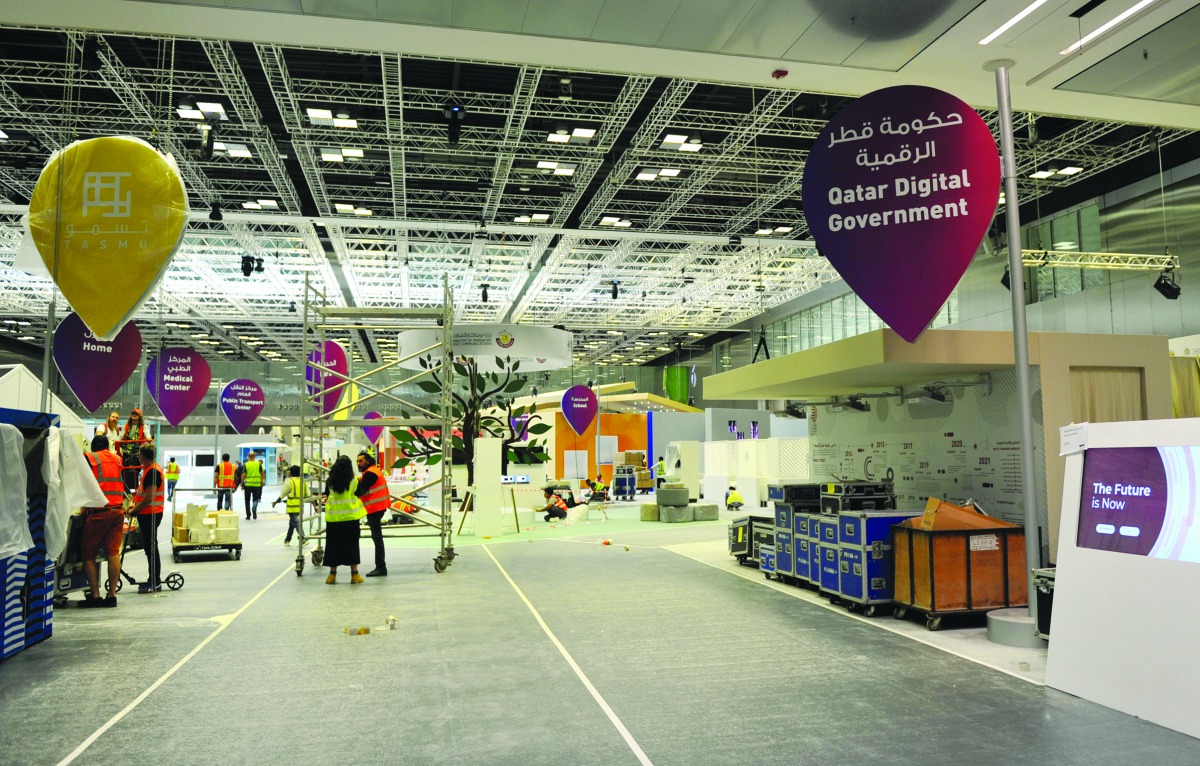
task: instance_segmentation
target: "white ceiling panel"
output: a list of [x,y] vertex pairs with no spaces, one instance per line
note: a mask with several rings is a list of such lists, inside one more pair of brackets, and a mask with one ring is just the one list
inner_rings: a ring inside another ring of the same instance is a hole
[[521,32],[528,10],[529,0],[453,0],[452,26],[471,29],[477,29],[507,32]]
[[591,35],[592,40],[651,46],[659,40],[682,0],[607,0]]
[[586,39],[590,37],[605,4],[604,0],[529,0],[529,8],[525,18],[523,32],[527,34],[569,38]]
[[702,51],[721,51],[755,5],[755,0],[684,0],[680,4],[657,43],[659,46],[678,49]]
[[378,4],[373,0],[302,0],[303,9],[305,13],[321,16],[356,18],[365,19],[376,18],[378,14]]
[[403,0],[399,2],[383,1],[378,3],[377,17],[382,20],[429,25],[450,26],[453,12],[452,0]]
[[773,58],[782,58],[795,43],[816,20],[829,1],[799,3],[794,0],[759,0],[720,50],[725,53]]

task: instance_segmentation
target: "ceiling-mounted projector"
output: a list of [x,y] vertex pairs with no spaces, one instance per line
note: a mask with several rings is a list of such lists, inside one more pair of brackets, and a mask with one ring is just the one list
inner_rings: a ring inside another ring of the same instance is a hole
[[929,389],[924,389],[917,393],[906,395],[903,400],[905,405],[912,405],[917,406],[943,404],[949,401],[949,396],[945,392]]
[[852,397],[840,402],[840,400],[829,406],[829,412],[869,412],[871,409],[870,403],[855,397]]

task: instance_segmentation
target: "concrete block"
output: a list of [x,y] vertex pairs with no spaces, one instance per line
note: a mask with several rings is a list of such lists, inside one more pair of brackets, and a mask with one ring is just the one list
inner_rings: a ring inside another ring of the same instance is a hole
[[656,500],[660,506],[686,506],[689,502],[689,491],[685,488],[668,488],[664,486],[656,491]]
[[719,520],[719,507],[715,504],[696,504],[692,506],[693,510],[693,517],[695,521]]
[[659,521],[659,506],[655,503],[643,503],[640,507],[640,521]]
[[668,523],[674,523],[689,522],[693,521],[693,506],[658,506],[660,521]]

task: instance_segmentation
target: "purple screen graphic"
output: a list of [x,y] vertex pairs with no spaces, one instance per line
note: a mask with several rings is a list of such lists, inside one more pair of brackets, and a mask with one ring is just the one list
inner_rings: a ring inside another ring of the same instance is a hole
[[870,308],[906,341],[914,342],[934,318],[965,272],[994,216],[1000,189],[1000,163],[995,141],[985,122],[965,102],[943,91],[922,86],[898,86],[875,91],[855,100],[833,118],[817,137],[805,167],[802,186],[805,215],[813,237],[830,263]]
[[1121,447],[1088,449],[1084,457],[1078,532],[1076,538],[1077,547],[1118,552],[1154,558],[1200,563],[1200,483],[1200,446],[1172,446],[1168,447]]

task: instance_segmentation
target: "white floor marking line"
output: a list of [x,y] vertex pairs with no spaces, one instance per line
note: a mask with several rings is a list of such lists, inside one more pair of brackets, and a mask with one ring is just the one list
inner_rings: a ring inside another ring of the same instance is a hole
[[480,546],[488,555],[528,609],[542,629],[562,655],[574,672],[617,730],[643,766],[654,766],[631,734],[552,631],[534,606],[485,544]]
[[122,710],[116,714],[92,734],[72,752],[57,764],[63,766],[73,762],[109,729],[123,719],[222,632],[234,621],[286,575],[296,570],[293,563],[232,615],[223,615],[213,619],[220,621],[220,625],[199,644]]
[[[772,589],[811,604],[836,613],[842,616],[857,620],[877,628],[963,659],[989,668],[1037,686],[1046,686],[1043,683],[1003,667],[962,653],[948,647],[925,640],[916,635],[892,628],[877,620],[850,613],[845,609],[832,604],[802,597],[808,592],[779,583],[766,582]],[[730,571],[714,564],[665,546],[664,549],[681,556],[724,572],[741,577],[741,573]],[[742,578],[750,581],[759,584],[756,578]]]

